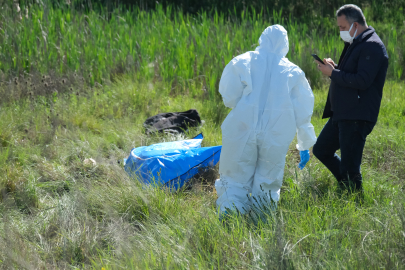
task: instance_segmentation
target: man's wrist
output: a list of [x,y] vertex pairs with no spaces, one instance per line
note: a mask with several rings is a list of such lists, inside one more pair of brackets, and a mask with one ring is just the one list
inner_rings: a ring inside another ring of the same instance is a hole
[[329,77],[331,79],[333,79],[334,75],[334,73],[338,72],[340,70],[336,69],[333,69]]

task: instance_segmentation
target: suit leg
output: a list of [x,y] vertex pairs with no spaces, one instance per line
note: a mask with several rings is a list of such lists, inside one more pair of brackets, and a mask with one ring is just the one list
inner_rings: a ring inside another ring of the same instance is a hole
[[[244,213],[250,209],[250,202],[248,196],[251,191],[253,178],[257,161],[257,144],[255,132],[252,131],[245,145],[241,145],[236,142],[231,140],[223,139],[219,169],[220,175],[220,179],[216,181],[215,186],[218,195],[217,204],[221,212],[227,211],[225,209],[237,210],[242,213]],[[241,151],[240,146],[244,149]]]

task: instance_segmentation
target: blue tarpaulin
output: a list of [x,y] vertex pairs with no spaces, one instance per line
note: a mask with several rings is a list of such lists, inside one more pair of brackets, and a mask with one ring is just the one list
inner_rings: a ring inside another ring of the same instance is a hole
[[125,170],[130,176],[140,178],[144,183],[151,184],[156,183],[170,188],[176,190],[180,188],[186,183],[203,168],[212,167],[218,163],[220,156],[221,146],[207,147],[200,147],[204,136],[201,134],[192,139],[172,142],[160,143],[136,148],[132,149],[128,159],[125,162]]

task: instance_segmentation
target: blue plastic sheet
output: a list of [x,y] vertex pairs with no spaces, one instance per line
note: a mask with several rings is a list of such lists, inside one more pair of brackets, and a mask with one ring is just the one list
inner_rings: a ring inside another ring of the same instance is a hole
[[201,134],[192,139],[172,142],[160,143],[148,146],[145,146],[132,149],[128,159],[125,162],[125,170],[130,176],[139,178],[145,183],[163,185],[175,190],[180,188],[191,179],[194,175],[198,173],[200,169],[215,166],[219,160],[222,146],[206,147],[200,147],[204,136]]

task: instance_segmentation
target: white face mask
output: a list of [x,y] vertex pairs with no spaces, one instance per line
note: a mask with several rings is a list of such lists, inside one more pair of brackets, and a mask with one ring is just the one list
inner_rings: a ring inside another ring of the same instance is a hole
[[346,42],[352,43],[354,38],[355,37],[357,33],[357,28],[356,30],[353,37],[351,35],[350,37],[350,32],[352,28],[354,23],[353,23],[350,28],[349,31],[340,31],[340,37]]

